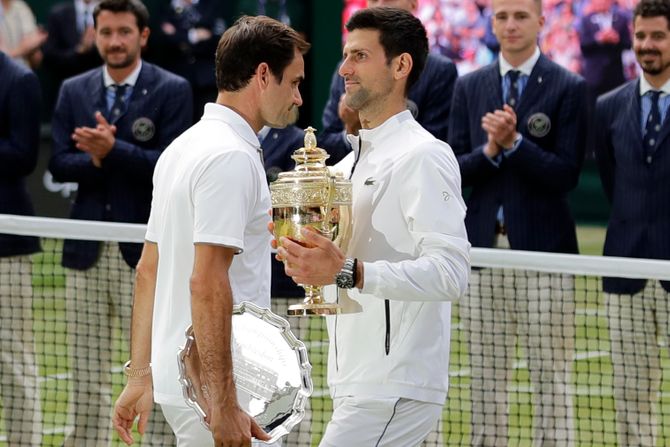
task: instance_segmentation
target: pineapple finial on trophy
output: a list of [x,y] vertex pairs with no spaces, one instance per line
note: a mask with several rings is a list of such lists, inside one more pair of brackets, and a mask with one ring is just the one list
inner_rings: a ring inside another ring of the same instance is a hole
[[304,143],[304,147],[306,151],[315,151],[317,148],[317,140],[315,135],[316,129],[310,126],[305,129]]
[[330,156],[324,149],[317,147],[317,139],[315,133],[317,129],[310,126],[304,130],[305,134],[304,139],[304,147],[298,149],[290,156],[296,163],[296,171],[311,170],[327,170],[325,162]]

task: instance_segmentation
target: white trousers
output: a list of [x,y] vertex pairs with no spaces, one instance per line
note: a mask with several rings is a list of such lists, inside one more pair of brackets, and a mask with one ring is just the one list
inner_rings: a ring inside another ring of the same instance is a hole
[[341,447],[345,446],[368,447],[399,447],[418,447],[435,427],[442,414],[442,405],[400,398],[364,398],[348,396],[334,399],[334,412],[319,447]]
[[662,374],[660,359],[659,337],[665,337],[667,341],[670,336],[670,294],[663,289],[659,280],[649,280],[643,290],[633,295],[606,294],[613,367],[614,371],[614,388],[617,428],[618,444],[622,446],[635,446],[652,447],[656,446],[659,423],[657,416],[657,406]]
[[[569,275],[505,269],[472,270],[467,296],[462,302],[460,310],[465,340],[469,342],[471,373],[472,427],[471,446],[476,447],[506,447],[519,441],[508,438],[508,388],[513,378],[513,364],[517,356],[517,344],[522,348],[526,358],[532,386],[533,418],[533,447],[573,447],[575,442],[572,395],[569,388],[575,337],[575,314],[574,277]],[[497,247],[510,247],[506,238],[499,236]]]
[[0,398],[6,430],[8,446],[41,446],[42,429],[38,377],[38,369],[36,364],[33,332],[31,270],[31,259],[28,255],[0,258],[0,274],[3,278],[0,282]]
[[[177,447],[214,447],[214,440],[211,432],[203,424],[194,409],[187,406],[174,406],[161,404],[160,406],[167,422],[171,427],[177,440]],[[272,444],[268,444],[260,442],[252,442],[252,447],[281,447],[281,441]]]
[[[70,353],[72,360],[73,388],[72,409],[74,413],[74,429],[65,440],[65,447],[102,446],[110,445],[111,439],[112,385],[112,360],[114,349],[120,349],[119,343],[127,344],[130,333],[133,294],[134,272],[123,259],[118,243],[103,242],[100,257],[94,266],[84,271],[68,270],[66,305]],[[160,411],[155,405],[144,438],[144,445],[156,445],[167,446],[174,445],[171,432]],[[117,320],[121,330],[121,339],[115,335],[115,324]]]

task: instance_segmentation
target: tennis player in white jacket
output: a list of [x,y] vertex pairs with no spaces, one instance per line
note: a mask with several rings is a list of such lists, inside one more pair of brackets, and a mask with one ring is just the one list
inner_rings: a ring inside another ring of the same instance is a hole
[[298,283],[321,285],[335,284],[363,307],[362,312],[328,317],[329,349],[328,382],[334,402],[334,411],[320,446],[415,446],[420,444],[440,418],[448,390],[451,302],[459,299],[466,290],[470,267],[468,242],[464,222],[466,209],[461,194],[461,180],[457,161],[450,147],[420,126],[406,108],[406,93],[423,68],[428,50],[426,32],[421,22],[406,11],[393,8],[369,8],[356,13],[347,24],[348,33],[340,74],[345,80],[346,104],[358,112],[363,127],[357,136],[349,135],[354,151],[335,167],[349,176],[353,184],[353,237],[345,254],[328,239],[310,231],[303,231],[306,247],[282,237],[278,257],[286,260],[286,273]]

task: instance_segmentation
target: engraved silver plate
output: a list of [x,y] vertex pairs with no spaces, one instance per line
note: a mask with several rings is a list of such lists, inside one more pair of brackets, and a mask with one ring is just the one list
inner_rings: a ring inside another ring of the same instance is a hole
[[[276,442],[303,419],[307,401],[313,390],[310,374],[311,370],[305,345],[294,336],[287,321],[268,310],[248,302],[244,302],[233,307],[232,328],[233,341],[232,346],[234,380],[237,390],[238,404],[273,438],[266,443]],[[186,403],[195,410],[208,430],[209,398],[206,385],[201,378],[201,368],[195,336],[191,326],[186,330],[186,344],[179,352],[178,359],[181,383]]]

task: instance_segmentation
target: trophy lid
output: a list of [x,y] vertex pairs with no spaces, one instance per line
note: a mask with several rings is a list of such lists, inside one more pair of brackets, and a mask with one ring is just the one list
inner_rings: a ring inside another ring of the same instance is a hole
[[327,169],[324,161],[330,157],[330,156],[324,149],[317,147],[317,140],[315,134],[316,129],[310,126],[305,130],[304,143],[304,147],[297,149],[291,157],[296,163],[295,171],[305,171],[321,169]]
[[332,175],[325,162],[330,156],[324,149],[317,147],[317,140],[315,134],[316,129],[310,126],[305,130],[304,147],[297,149],[291,157],[296,163],[294,170],[280,173],[275,181],[270,184],[271,196],[273,207],[305,205],[306,206],[318,206],[330,203],[351,203],[351,183],[341,176]]
[[291,157],[295,162],[295,168],[291,171],[280,172],[276,180],[270,184],[270,190],[274,191],[283,188],[291,187],[297,183],[302,183],[319,184],[314,187],[325,187],[323,185],[327,184],[331,175],[326,165],[326,161],[330,156],[325,150],[316,146],[316,129],[311,126],[305,129],[304,146],[296,150]]

